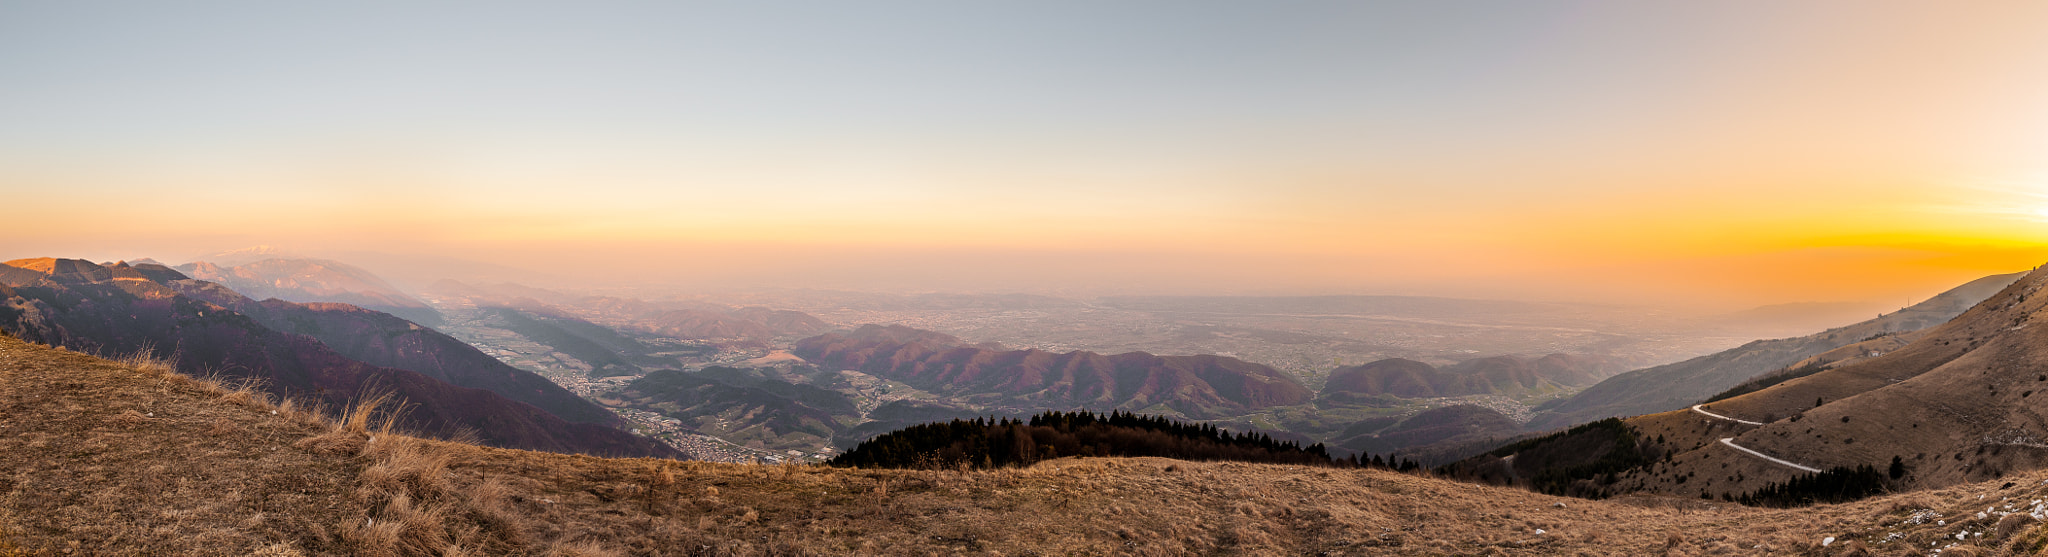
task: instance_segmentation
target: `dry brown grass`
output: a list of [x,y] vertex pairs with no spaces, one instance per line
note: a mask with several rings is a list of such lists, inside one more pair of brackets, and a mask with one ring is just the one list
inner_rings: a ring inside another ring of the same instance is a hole
[[[0,540],[0,557],[15,554],[374,555],[1268,555],[1295,554],[1366,555],[1896,555],[1943,548],[1943,555],[2029,555],[2048,544],[2048,527],[2025,515],[1974,517],[1986,507],[2048,498],[2048,474],[2012,479],[2016,485],[1978,484],[1808,509],[1764,510],[1669,496],[1583,501],[1378,471],[1148,459],[1065,459],[1005,470],[856,470],[601,458],[497,449],[411,436],[395,429],[388,398],[344,409],[331,419],[235,384],[193,379],[140,363],[120,364],[0,338],[0,456]],[[1985,533],[1955,541],[1957,531]],[[1939,514],[1914,524],[1914,514]]]
[[274,546],[299,547],[320,543],[319,533],[347,512],[332,505],[350,466],[289,448],[293,441],[320,431],[319,427],[272,415],[253,394],[246,403],[222,404],[220,398],[236,390],[175,373],[168,364],[142,353],[112,362],[66,351],[0,338],[0,436],[0,525],[0,531],[16,532],[12,543],[26,551],[50,554],[251,554]]

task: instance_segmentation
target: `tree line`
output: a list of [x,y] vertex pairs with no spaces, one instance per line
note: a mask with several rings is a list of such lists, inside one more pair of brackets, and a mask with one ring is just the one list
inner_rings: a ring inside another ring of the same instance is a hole
[[[1821,503],[1838,503],[1852,501],[1884,493],[1887,487],[1886,474],[1870,464],[1853,467],[1839,466],[1820,473],[1802,475],[1782,483],[1774,483],[1747,494],[1731,499],[1746,505],[1784,508],[1808,506]],[[1896,457],[1889,471],[1890,478],[1895,479],[1903,475],[1903,467]]]
[[1048,411],[1023,420],[1008,418],[980,418],[916,425],[872,438],[828,462],[832,466],[886,468],[969,468],[986,469],[1017,466],[1063,457],[1161,457],[1195,461],[1229,461],[1348,467],[1374,467],[1406,471],[1420,468],[1414,461],[1390,462],[1380,457],[1358,454],[1333,458],[1321,442],[1304,447],[1293,441],[1279,441],[1264,433],[1231,432],[1210,424],[1178,422],[1170,418],[1117,411],[1102,415],[1084,411],[1072,412]]

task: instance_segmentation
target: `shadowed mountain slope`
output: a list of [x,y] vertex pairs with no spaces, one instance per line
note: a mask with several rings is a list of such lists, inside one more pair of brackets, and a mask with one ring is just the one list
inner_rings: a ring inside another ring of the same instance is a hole
[[542,308],[525,309],[510,307],[480,307],[480,322],[508,330],[570,356],[590,366],[589,377],[604,377],[641,374],[644,366],[674,365],[674,360],[651,356],[657,349],[613,329],[592,323],[561,312]]
[[54,274],[38,274],[37,280],[0,285],[0,330],[26,340],[102,354],[131,354],[150,350],[168,356],[184,372],[257,380],[268,391],[342,408],[370,392],[391,392],[409,403],[405,417],[410,426],[443,435],[472,434],[492,445],[554,451],[628,455],[675,455],[668,447],[602,425],[570,423],[540,408],[484,390],[461,387],[411,371],[371,365],[344,356],[312,337],[279,332],[224,306],[182,294],[168,286],[147,280],[118,278],[122,265],[110,268],[74,260],[55,260]]
[[1141,352],[1110,355],[1081,351],[1058,354],[1035,350],[1006,351],[965,345],[951,336],[897,326],[867,325],[847,334],[827,334],[798,341],[791,352],[821,367],[855,370],[903,382],[923,390],[963,397],[1004,409],[1122,409],[1150,413],[1172,413],[1198,418],[1243,414],[1253,409],[1307,403],[1314,395],[1290,376],[1265,366],[1219,356],[1157,356]]
[[1474,405],[1459,404],[1426,410],[1402,419],[1390,426],[1383,420],[1361,422],[1341,434],[1341,438],[1329,443],[1335,453],[1361,452],[1385,456],[1395,460],[1413,460],[1425,466],[1436,466],[1470,454],[1488,449],[1520,431],[1520,425],[1497,411]]
[[373,365],[408,370],[459,386],[485,390],[538,407],[571,422],[615,425],[621,422],[615,415],[536,374],[509,366],[465,343],[437,331],[387,314],[345,304],[325,303],[300,304],[273,299],[258,302],[206,281],[172,281],[168,286],[184,295],[216,304],[249,317],[271,330],[311,337],[348,358]]

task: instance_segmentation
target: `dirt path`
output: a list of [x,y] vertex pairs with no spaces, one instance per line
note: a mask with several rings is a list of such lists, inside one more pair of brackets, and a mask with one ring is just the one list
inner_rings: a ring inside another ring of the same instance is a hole
[[[1733,443],[1733,437],[1719,439],[1721,444],[1780,465],[1811,473],[1821,473],[1820,469],[1802,465],[1770,456],[1755,450],[1740,446]],[[1758,422],[1743,420],[1709,412],[1703,409],[1701,405],[1696,404],[1691,407],[1692,411],[1700,414],[1719,419],[1750,425],[1760,426],[1765,424]]]
[[1774,463],[1806,472],[1813,473],[1819,473],[1823,471],[1819,469],[1806,466],[1769,456],[1757,451],[1734,444],[1732,437],[1719,439],[1721,443],[1727,446]]
[[1697,413],[1708,416],[1724,420],[1750,425],[1760,426],[1765,424],[1758,422],[1738,419],[1709,412],[1703,409],[1701,405],[1696,405],[1691,406],[1691,410]]

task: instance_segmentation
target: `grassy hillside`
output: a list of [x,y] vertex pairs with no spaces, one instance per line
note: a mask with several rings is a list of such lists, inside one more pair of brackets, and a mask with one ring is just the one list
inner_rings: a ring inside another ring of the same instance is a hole
[[848,555],[859,554],[1114,555],[1745,554],[1835,555],[1865,547],[1883,552],[1947,548],[1946,555],[2033,551],[2048,542],[2048,532],[2024,511],[2031,500],[2048,497],[2043,475],[1794,510],[1767,510],[1682,498],[1636,497],[1586,501],[1373,470],[1140,459],[1063,459],[994,471],[868,470],[613,459],[500,449],[407,436],[381,427],[375,411],[335,418],[267,400],[258,392],[185,377],[151,361],[119,363],[0,337],[0,489],[0,555]]
[[1684,408],[1758,376],[1803,365],[1808,358],[1889,335],[1926,329],[1947,322],[2021,278],[2021,273],[1983,277],[1914,305],[1870,320],[1801,337],[1755,341],[1728,350],[1688,360],[1615,375],[1571,397],[1559,399],[1538,407],[1537,414],[1526,426],[1531,430],[1555,429],[1605,418],[1650,414]]
[[1863,340],[1851,350],[1823,353],[1781,373],[1762,377],[1689,409],[1636,416],[1616,421],[1640,445],[1626,466],[1594,466],[1607,453],[1576,448],[1587,443],[1569,433],[1522,443],[1439,469],[1454,476],[1502,484],[1543,486],[1543,474],[1566,480],[1567,493],[1652,493],[1787,505],[1852,498],[1878,492],[1934,488],[2038,474],[2048,460],[2048,415],[2041,406],[2048,401],[2048,373],[2048,330],[2030,324],[2048,311],[2048,299],[2037,295],[2048,283],[2048,273],[2036,270],[1944,324],[1915,333]]

